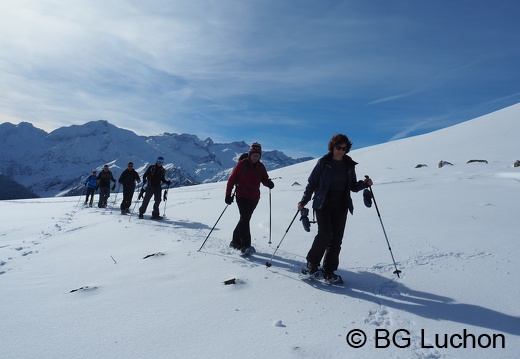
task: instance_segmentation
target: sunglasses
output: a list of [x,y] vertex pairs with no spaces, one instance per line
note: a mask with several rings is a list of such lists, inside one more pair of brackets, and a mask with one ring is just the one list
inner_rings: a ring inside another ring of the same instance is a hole
[[256,153],[251,154],[250,156],[255,158],[260,157],[260,155]]
[[346,146],[344,147],[337,145],[335,146],[336,150],[341,150],[346,152],[347,151],[347,147]]

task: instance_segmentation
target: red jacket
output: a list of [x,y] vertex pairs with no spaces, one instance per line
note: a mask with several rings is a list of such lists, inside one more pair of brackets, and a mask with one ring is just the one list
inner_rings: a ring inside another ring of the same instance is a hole
[[245,159],[237,163],[228,180],[226,190],[226,195],[230,195],[235,184],[237,185],[236,192],[236,197],[254,200],[259,200],[260,196],[260,183],[267,187],[269,178],[264,164],[259,161],[254,164],[248,159]]

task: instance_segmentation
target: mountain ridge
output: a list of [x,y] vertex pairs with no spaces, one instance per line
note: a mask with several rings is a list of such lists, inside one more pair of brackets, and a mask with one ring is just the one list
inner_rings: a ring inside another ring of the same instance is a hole
[[[172,187],[176,187],[211,182],[218,182],[226,179],[240,154],[247,151],[250,146],[243,141],[237,141],[229,143],[216,143],[210,138],[203,140],[192,134],[165,133],[153,136],[140,136],[129,130],[117,127],[104,120],[98,120],[79,125],[61,127],[49,133],[35,127],[26,121],[16,125],[7,122],[0,125],[0,172],[12,180],[22,185],[39,196],[43,197],[76,195],[82,193],[84,179],[94,170],[100,170],[104,164],[108,163],[116,179],[126,167],[127,162],[133,162],[140,175],[159,156],[165,157],[165,168],[170,170],[169,177],[172,177]],[[268,170],[279,168],[312,159],[312,157],[294,159],[278,151],[264,151],[262,161]],[[0,199],[10,197],[0,193]]]

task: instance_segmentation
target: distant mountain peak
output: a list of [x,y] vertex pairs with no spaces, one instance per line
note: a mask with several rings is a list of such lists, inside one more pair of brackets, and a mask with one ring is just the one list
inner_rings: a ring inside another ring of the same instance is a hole
[[[37,194],[44,197],[67,194],[74,195],[82,192],[84,179],[95,169],[99,169],[105,164],[110,164],[116,179],[126,167],[127,162],[132,161],[142,174],[149,164],[153,164],[158,156],[163,156],[166,161],[165,166],[172,169],[168,174],[174,177],[172,186],[182,186],[226,180],[238,157],[249,149],[249,145],[242,141],[220,144],[209,138],[202,140],[195,135],[189,134],[166,133],[154,136],[138,136],[134,132],[114,126],[105,120],[95,120],[84,124],[58,128],[50,133],[35,128],[29,123],[16,125],[0,124],[0,160],[0,170],[7,176],[19,182]],[[268,170],[282,167],[305,161],[312,158],[293,159],[276,150],[264,152],[262,159]]]

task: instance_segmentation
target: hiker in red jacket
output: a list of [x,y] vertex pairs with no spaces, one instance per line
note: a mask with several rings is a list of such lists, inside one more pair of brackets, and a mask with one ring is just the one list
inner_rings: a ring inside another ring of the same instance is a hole
[[261,145],[255,142],[250,147],[247,158],[239,161],[233,170],[227,182],[225,202],[229,205],[233,202],[232,188],[236,185],[236,192],[235,194],[240,215],[239,221],[235,228],[230,246],[241,251],[243,253],[254,253],[254,249],[251,245],[250,220],[260,198],[260,183],[271,189],[274,188],[274,183],[270,180],[264,165],[260,160],[262,152]]

